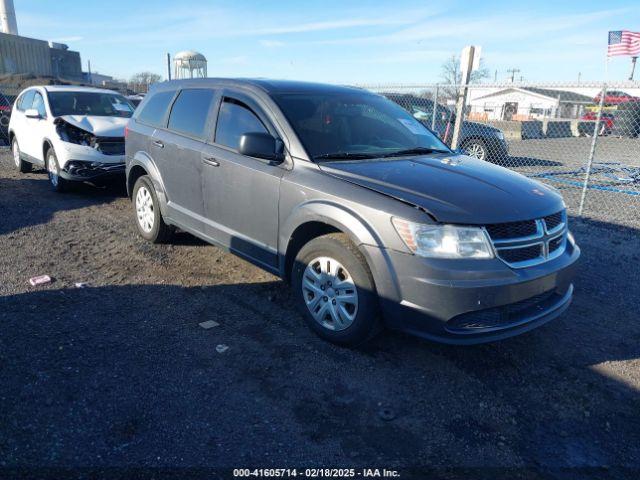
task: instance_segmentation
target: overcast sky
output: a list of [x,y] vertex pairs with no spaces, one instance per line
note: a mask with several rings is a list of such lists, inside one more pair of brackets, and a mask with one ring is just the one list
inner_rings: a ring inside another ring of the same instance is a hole
[[[484,65],[502,81],[508,76],[507,69],[517,66],[527,81],[576,81],[581,71],[583,81],[604,79],[607,31],[625,29],[640,31],[640,11],[637,0],[613,1],[570,0],[502,1],[416,1],[410,0],[374,1],[340,0],[218,1],[110,0],[104,3],[81,0],[14,0],[21,35],[67,43],[72,49],[80,51],[84,70],[91,59],[92,70],[126,79],[137,71],[150,70],[166,76],[165,54],[187,49],[198,50],[209,59],[209,76],[239,76],[281,78],[346,83],[422,83],[439,81],[441,63],[468,44],[482,45]],[[629,57],[614,57],[609,63],[609,79],[619,81],[628,77]]]

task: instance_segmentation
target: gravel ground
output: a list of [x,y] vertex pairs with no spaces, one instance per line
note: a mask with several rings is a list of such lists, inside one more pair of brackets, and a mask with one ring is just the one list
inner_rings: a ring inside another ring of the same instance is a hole
[[[573,229],[583,251],[574,304],[562,318],[523,336],[493,344],[471,347],[443,346],[389,331],[360,351],[337,348],[314,337],[293,309],[286,284],[235,257],[183,233],[172,245],[149,245],[136,235],[130,204],[120,188],[84,187],[63,196],[50,191],[43,171],[21,176],[12,171],[7,153],[0,153],[0,325],[0,476],[40,468],[107,469],[111,468],[356,467],[398,468],[409,479],[409,467],[438,468],[455,473],[471,467],[472,476],[495,478],[508,467],[512,478],[612,478],[633,477],[640,468],[640,324],[635,313],[640,299],[640,237],[636,229],[599,222],[573,221]],[[28,286],[28,277],[49,273],[56,281],[40,288]],[[212,319],[220,325],[206,330],[198,323]],[[74,282],[88,282],[87,288],[74,288]],[[215,350],[218,345],[229,346],[222,354]]]

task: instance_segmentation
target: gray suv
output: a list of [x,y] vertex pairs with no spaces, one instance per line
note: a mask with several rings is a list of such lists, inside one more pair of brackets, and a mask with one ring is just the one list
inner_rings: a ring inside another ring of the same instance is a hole
[[294,296],[309,326],[324,339],[343,344],[358,344],[372,337],[385,326],[446,343],[471,344],[499,339],[522,333],[557,317],[569,306],[573,293],[572,276],[580,251],[569,231],[563,199],[555,190],[504,168],[453,152],[408,112],[384,97],[356,88],[286,81],[214,79],[196,79],[158,83],[140,104],[126,129],[126,161],[127,185],[140,235],[151,242],[167,242],[177,227],[240,256],[291,283]]

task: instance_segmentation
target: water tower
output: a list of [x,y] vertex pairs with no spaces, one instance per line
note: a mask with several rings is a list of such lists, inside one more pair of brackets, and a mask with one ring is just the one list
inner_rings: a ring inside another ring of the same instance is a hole
[[207,77],[207,60],[203,54],[193,51],[183,51],[176,53],[173,59],[174,67],[174,79],[197,78],[203,78]]

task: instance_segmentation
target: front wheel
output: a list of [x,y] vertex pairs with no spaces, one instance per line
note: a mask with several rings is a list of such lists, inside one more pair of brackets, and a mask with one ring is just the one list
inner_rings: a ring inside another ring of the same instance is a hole
[[20,151],[18,143],[16,137],[12,141],[12,153],[14,161],[14,166],[17,171],[21,173],[28,173],[32,168],[32,164],[23,160],[22,160]]
[[69,188],[71,182],[66,180],[60,176],[60,167],[55,152],[53,148],[49,148],[46,154],[46,168],[50,184],[54,191],[61,193],[66,192]]
[[163,243],[167,241],[171,238],[173,232],[173,228],[164,222],[155,190],[152,181],[146,174],[137,179],[133,190],[132,197],[133,205],[136,221],[136,225],[141,236],[152,243]]
[[336,233],[322,236],[312,240],[303,247],[296,257],[292,271],[292,284],[298,305],[309,327],[322,338],[331,342],[345,345],[356,346],[372,338],[381,329],[378,308],[378,300],[373,279],[365,259],[356,246],[343,234]]

